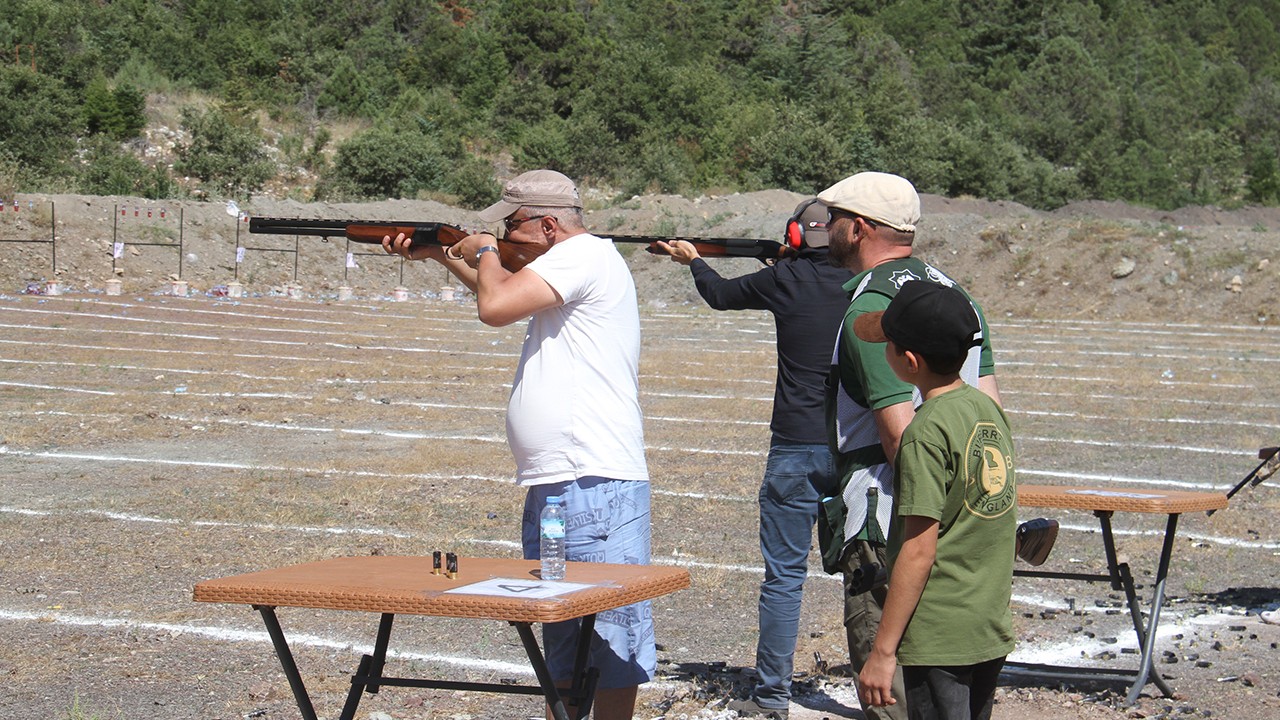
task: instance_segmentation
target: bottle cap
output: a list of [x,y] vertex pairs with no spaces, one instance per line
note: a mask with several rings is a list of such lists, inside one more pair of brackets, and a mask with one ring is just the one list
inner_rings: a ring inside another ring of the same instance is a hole
[[561,504],[562,500],[561,496],[547,496],[547,504]]

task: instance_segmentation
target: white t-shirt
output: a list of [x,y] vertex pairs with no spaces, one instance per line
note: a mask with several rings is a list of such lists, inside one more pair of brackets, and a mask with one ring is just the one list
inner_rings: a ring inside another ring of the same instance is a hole
[[563,298],[563,305],[539,312],[530,319],[508,407],[507,440],[516,462],[518,483],[527,486],[572,480],[589,475],[621,480],[647,481],[641,412],[638,400],[639,320],[635,287],[627,265],[610,241],[583,233],[559,242],[526,266],[550,285]]

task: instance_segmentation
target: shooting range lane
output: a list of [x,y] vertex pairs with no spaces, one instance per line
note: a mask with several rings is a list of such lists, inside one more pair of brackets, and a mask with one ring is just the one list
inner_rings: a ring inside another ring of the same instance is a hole
[[[52,716],[65,711],[77,684],[97,697],[120,698],[126,717],[153,711],[157,692],[200,716],[246,714],[265,707],[289,713],[287,687],[250,693],[274,667],[258,617],[235,608],[192,604],[189,589],[201,580],[341,555],[416,555],[436,549],[514,557],[520,499],[503,439],[503,414],[523,327],[489,329],[475,320],[473,306],[437,302],[340,304],[264,299],[240,302],[162,297],[0,297],[0,407],[5,495],[0,504],[0,539],[12,550],[5,569],[15,592],[0,596],[0,662],[33,681],[0,704]],[[1134,488],[1161,481],[1170,489],[1228,489],[1256,464],[1256,448],[1275,444],[1280,411],[1250,380],[1280,360],[1280,336],[1268,329],[1191,328],[1063,323],[995,322],[1001,387],[1018,434],[1019,470],[1027,483]],[[654,562],[690,566],[694,587],[654,604],[664,659],[751,664],[758,574],[755,495],[767,445],[774,362],[771,323],[763,314],[690,310],[643,311],[642,400],[654,494]],[[1216,595],[1229,606],[1228,577],[1249,577],[1249,566],[1272,561],[1280,537],[1262,520],[1277,491],[1267,484],[1241,492],[1226,511],[1182,517],[1161,630],[1194,634],[1189,611]],[[1128,618],[1109,614],[1109,589],[1073,587],[1051,579],[1015,583],[1021,651],[1108,665],[1094,656],[1123,647]],[[461,668],[480,680],[508,677],[525,659],[507,632],[434,622],[396,629],[401,651],[436,669]],[[298,661],[338,679],[351,669],[327,647],[368,643],[369,625],[340,613],[284,615],[303,634]],[[843,655],[837,583],[817,572],[806,592],[802,634],[797,667],[809,670],[814,652],[836,664]],[[1063,532],[1052,557],[1083,566],[1104,566],[1095,520],[1087,511],[1062,511]],[[1159,554],[1163,519],[1117,514],[1116,533],[1138,572]],[[1177,690],[1245,670],[1224,653],[1212,669],[1181,664]],[[1063,608],[1067,596],[1087,611],[1090,637],[1072,631],[1072,620],[1041,618],[1044,608]],[[334,679],[311,688],[319,706],[340,702],[347,685]],[[184,672],[186,658],[218,658],[222,669]],[[16,649],[34,641],[53,661],[37,665]],[[139,692],[140,677],[171,688]],[[361,709],[396,708],[378,698]]]

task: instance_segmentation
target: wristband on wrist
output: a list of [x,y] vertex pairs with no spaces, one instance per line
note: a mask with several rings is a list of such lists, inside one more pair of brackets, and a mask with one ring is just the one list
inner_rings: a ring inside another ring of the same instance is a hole
[[487,245],[479,248],[476,253],[476,258],[477,262],[484,253],[489,252],[498,253],[498,248],[493,245]]

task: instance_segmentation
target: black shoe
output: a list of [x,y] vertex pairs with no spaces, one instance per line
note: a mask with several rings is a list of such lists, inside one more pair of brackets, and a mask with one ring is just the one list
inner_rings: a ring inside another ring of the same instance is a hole
[[1043,518],[1038,518],[1023,523],[1017,527],[1015,553],[1017,557],[1034,566],[1038,566],[1044,563],[1053,548],[1058,533],[1059,525],[1058,520]]
[[771,720],[787,720],[788,714],[788,708],[769,708],[761,706],[753,697],[743,700],[735,700],[728,703],[727,709],[735,711],[740,718],[765,718]]

